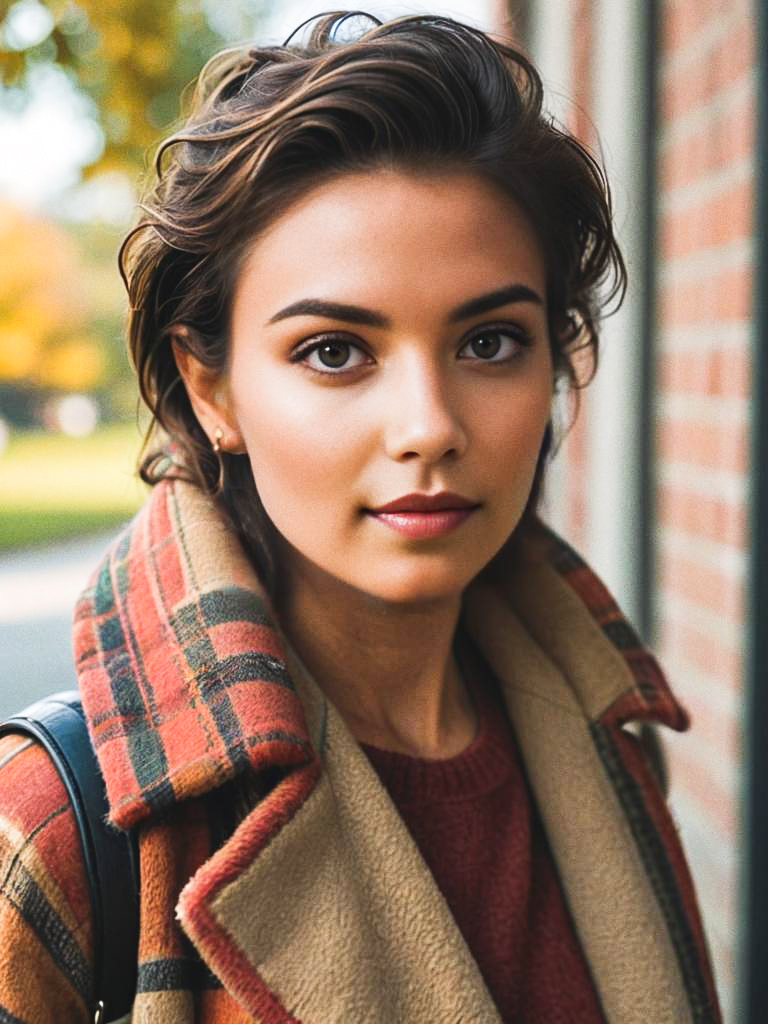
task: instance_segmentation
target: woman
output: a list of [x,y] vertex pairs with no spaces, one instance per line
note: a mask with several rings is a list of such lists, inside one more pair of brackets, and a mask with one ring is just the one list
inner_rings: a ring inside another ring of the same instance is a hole
[[[318,19],[306,44],[222,54],[202,74],[186,126],[161,148],[157,182],[120,257],[131,303],[130,340],[143,395],[165,435],[143,472],[155,488],[146,507],[110,551],[76,611],[75,642],[81,691],[116,826],[138,830],[141,861],[141,931],[135,1021],[395,1022],[717,1022],[718,1009],[690,879],[648,755],[627,723],[686,726],[685,714],[598,580],[536,517],[555,388],[575,380],[574,351],[597,353],[597,314],[625,284],[602,173],[581,146],[542,116],[539,76],[522,55],[446,18],[414,17],[382,25],[365,17],[355,39],[337,42],[342,16]],[[86,1021],[89,1001],[90,916],[72,815],[41,750],[3,739],[4,893],[0,1003],[9,1021]],[[23,784],[33,771],[46,781],[34,802]]]

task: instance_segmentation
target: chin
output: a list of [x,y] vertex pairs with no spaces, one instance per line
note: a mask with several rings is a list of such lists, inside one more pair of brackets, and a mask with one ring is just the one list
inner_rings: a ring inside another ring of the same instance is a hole
[[405,608],[459,600],[464,590],[481,571],[496,552],[483,546],[482,549],[426,554],[400,556],[392,554],[345,560],[343,564],[317,561],[295,548],[289,548],[294,574],[294,585],[304,586],[332,603],[337,597],[368,600],[376,604],[388,604]]
[[376,581],[369,584],[363,583],[358,589],[376,601],[401,606],[418,606],[459,600],[465,588],[478,573],[469,574],[446,571],[440,572],[424,572],[405,573],[389,578],[379,577]]

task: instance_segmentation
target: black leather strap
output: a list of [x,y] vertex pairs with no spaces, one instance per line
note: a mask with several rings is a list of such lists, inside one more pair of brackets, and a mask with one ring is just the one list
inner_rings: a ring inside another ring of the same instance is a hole
[[90,888],[94,931],[94,990],[96,1003],[103,1002],[103,1020],[115,1020],[129,1012],[135,996],[139,923],[139,889],[138,854],[135,834],[121,831],[107,824],[108,805],[104,783],[88,734],[79,693],[75,691],[66,691],[46,697],[0,724],[0,735],[11,732],[26,734],[34,738],[47,750],[66,787],[79,829]]

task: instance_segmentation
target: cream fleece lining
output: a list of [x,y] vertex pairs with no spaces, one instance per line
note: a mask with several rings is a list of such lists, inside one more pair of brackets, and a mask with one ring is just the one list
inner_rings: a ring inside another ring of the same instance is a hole
[[[477,587],[467,603],[467,620],[474,638],[501,681],[511,717],[568,902],[608,1020],[612,1024],[685,1024],[691,1020],[687,998],[666,924],[622,810],[592,740],[583,705],[595,709],[595,690],[607,703],[632,686],[632,678],[624,661],[601,633],[587,628],[595,623],[581,604],[557,596],[555,583],[567,586],[550,577],[547,605],[551,623],[557,612],[557,631],[537,625],[560,667],[547,657],[509,605],[494,591]],[[525,612],[540,603],[525,599]],[[580,639],[568,646],[567,637]]]
[[[291,1013],[309,1024],[480,1024],[500,1024],[500,1018],[471,955],[436,884],[385,790],[334,708],[329,703],[324,758],[325,772],[310,798],[249,868],[215,898],[212,911]],[[322,702],[305,702],[311,734]],[[315,685],[304,675],[300,683],[294,674],[300,692]],[[295,661],[291,672],[301,671]]]
[[[607,638],[580,598],[547,560],[511,571],[500,588],[476,584],[469,590],[467,603],[471,603],[475,592],[486,594],[486,600],[498,599],[497,595],[502,594],[516,613],[533,641],[565,677],[564,682],[573,689],[585,716],[594,721],[620,696],[636,684],[624,659],[616,648]],[[527,685],[550,699],[554,699],[550,676],[529,678]]]
[[[307,1024],[499,1024],[499,1018],[476,966],[431,875],[390,800],[342,719],[291,653],[288,665],[305,709],[310,735],[319,744],[325,771],[309,799],[239,877],[219,891],[210,909],[289,1011]],[[467,596],[465,617],[471,633],[499,677],[565,891],[609,1024],[684,1024],[692,1020],[668,931],[623,813],[594,746],[588,722],[634,684],[626,664],[581,603],[555,571],[544,565],[528,568],[524,586],[505,588],[506,596],[487,586],[475,585]]]

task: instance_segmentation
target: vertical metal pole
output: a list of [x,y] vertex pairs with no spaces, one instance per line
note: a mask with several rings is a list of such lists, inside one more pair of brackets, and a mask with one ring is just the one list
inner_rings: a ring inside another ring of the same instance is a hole
[[768,164],[768,6],[761,0],[754,3],[757,47],[757,133],[755,159],[755,250],[752,396],[751,505],[751,548],[748,603],[748,644],[745,700],[743,832],[741,970],[738,1021],[744,1024],[764,1024],[768,1019],[768,400],[768,198],[766,175]]

